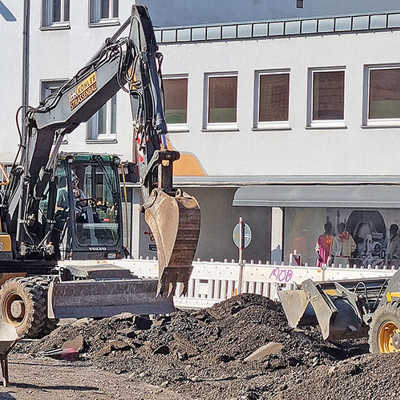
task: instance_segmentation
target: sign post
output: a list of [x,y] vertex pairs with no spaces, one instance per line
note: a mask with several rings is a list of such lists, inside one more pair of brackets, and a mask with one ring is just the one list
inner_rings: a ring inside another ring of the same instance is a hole
[[239,258],[238,263],[240,268],[239,271],[238,294],[242,293],[243,270],[244,264],[243,259],[244,249],[250,244],[252,236],[250,227],[244,222],[242,217],[239,217],[239,223],[235,227],[233,231],[233,240],[235,244],[239,250]]

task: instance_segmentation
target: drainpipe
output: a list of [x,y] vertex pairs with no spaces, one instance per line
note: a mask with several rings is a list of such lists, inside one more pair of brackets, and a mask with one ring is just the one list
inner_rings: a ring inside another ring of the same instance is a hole
[[[22,106],[27,106],[29,102],[29,44],[30,22],[30,0],[24,0],[23,23],[23,43],[22,66]],[[23,140],[25,137],[25,125],[23,122],[22,127],[22,132]],[[23,109],[21,114],[23,119],[25,115],[25,109]]]

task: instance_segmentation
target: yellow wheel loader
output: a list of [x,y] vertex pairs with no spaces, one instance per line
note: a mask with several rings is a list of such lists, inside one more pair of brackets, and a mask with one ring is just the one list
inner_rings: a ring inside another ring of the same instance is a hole
[[[200,230],[200,210],[196,199],[173,187],[173,164],[179,157],[179,153],[167,150],[161,70],[162,55],[158,51],[151,21],[145,6],[133,6],[131,16],[88,62],[76,74],[57,91],[42,101],[38,107],[21,107],[17,113],[17,126],[21,111],[23,128],[18,127],[20,146],[8,178],[4,180],[0,192],[0,312],[2,318],[18,328],[18,334],[34,337],[48,333],[55,325],[57,318],[72,317],[95,317],[108,316],[125,311],[141,314],[167,313],[173,309],[172,296],[179,281],[184,291],[189,278]],[[128,270],[112,265],[112,260],[123,257],[121,196],[118,169],[120,162],[119,158],[106,154],[60,153],[59,149],[65,135],[74,131],[81,123],[85,122],[122,88],[130,98],[132,111],[135,160],[133,167],[141,185],[145,217],[156,239],[159,267],[159,280],[143,280],[133,276]],[[61,266],[57,265],[60,259],[71,260]],[[99,264],[95,260],[110,260],[109,264]],[[78,260],[93,260],[82,265]],[[125,30],[130,30],[126,37],[121,36]]]
[[307,280],[301,284],[299,288],[294,290],[282,290],[277,291],[290,327],[316,326],[320,329],[323,339],[330,341],[368,336],[371,353],[391,353],[400,351],[400,271],[398,271],[390,278],[373,278],[354,280],[315,282],[311,280]]

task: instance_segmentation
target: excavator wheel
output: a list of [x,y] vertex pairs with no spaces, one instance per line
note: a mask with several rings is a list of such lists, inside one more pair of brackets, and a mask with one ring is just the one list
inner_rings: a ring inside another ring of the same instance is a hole
[[391,303],[386,303],[384,306],[380,307],[374,312],[370,326],[369,333],[369,344],[371,353],[389,353],[400,352],[400,302],[393,302]]
[[47,314],[47,292],[50,281],[47,277],[37,277],[17,278],[9,279],[3,285],[0,290],[0,298],[1,318],[17,328],[18,335],[33,338],[41,337],[47,334],[56,327],[58,321],[48,319]]

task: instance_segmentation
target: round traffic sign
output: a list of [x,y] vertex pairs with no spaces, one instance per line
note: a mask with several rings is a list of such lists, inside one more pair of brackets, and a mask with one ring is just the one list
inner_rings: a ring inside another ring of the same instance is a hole
[[[251,229],[250,228],[248,224],[244,223],[244,247],[246,248],[250,244],[252,237]],[[239,248],[240,246],[240,224],[237,224],[234,229],[233,232],[233,241],[235,245]]]

